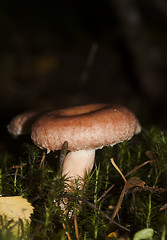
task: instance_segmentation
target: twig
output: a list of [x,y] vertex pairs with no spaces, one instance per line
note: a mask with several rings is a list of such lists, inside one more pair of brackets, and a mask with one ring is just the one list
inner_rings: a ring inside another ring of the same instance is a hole
[[[112,220],[114,219],[118,212],[121,206],[124,196],[129,190],[131,188],[135,186],[137,186],[144,187],[145,183],[146,182],[142,181],[138,178],[131,178],[131,179],[127,181],[125,177],[118,167],[115,163],[113,159],[114,158],[110,158],[110,160],[113,165],[120,174],[123,179],[125,183],[124,187],[119,198],[117,205],[115,208],[111,218],[112,218]],[[130,175],[130,174],[146,164],[154,161],[155,160],[150,160],[146,162],[137,167],[131,171],[127,174],[126,175],[126,176]]]
[[112,190],[115,185],[113,184],[100,196],[97,200],[97,202],[100,202],[108,193],[108,192]]
[[114,209],[111,219],[113,220],[119,211],[119,210],[121,207],[122,202],[125,194],[126,192],[126,182],[119,198],[117,205]]
[[79,240],[79,234],[77,220],[77,216],[75,211],[74,216],[74,222],[75,230],[76,240]]
[[136,186],[144,187],[145,183],[145,182],[136,177],[135,177],[133,178],[132,178],[125,182],[125,183],[124,187],[122,191],[116,207],[115,207],[114,211],[112,215],[112,219],[114,219],[118,212],[121,207],[122,202],[125,195],[129,190],[130,189]]
[[154,162],[156,160],[151,160],[147,161],[136,167],[125,175],[126,178],[128,176],[140,168],[146,165],[146,164]]
[[[138,166],[125,175],[125,177],[123,175],[121,171],[120,173],[120,170],[117,169],[120,169],[116,166],[117,168],[116,168],[119,172],[123,177],[124,181],[125,181],[124,177],[125,178],[134,172],[145,165],[149,163],[151,163],[155,161],[156,160],[150,160],[148,161],[147,161]],[[97,202],[101,201],[101,199],[105,197],[108,193],[114,186],[115,185],[111,185],[102,195],[97,201]],[[113,161],[112,159],[112,165],[113,163]],[[115,163],[114,161],[115,166],[116,164]],[[111,160],[111,159],[113,158],[109,159]]]
[[[66,235],[68,239],[68,240],[72,240],[69,233],[67,232],[69,231],[66,231]],[[63,228],[66,230],[67,230],[67,229],[64,223],[62,223]]]
[[107,219],[112,223],[114,224],[123,230],[130,232],[131,231],[127,228],[118,223],[110,218],[109,216],[99,209],[93,204],[86,200],[82,198],[71,195],[71,194],[66,193],[64,194],[59,195],[56,197],[60,198],[64,198],[65,197],[71,199],[69,198],[74,199],[75,199],[82,202],[92,208],[96,210]]

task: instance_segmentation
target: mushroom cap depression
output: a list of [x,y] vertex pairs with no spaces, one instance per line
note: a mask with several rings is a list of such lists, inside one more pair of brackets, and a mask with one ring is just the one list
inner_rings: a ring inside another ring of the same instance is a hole
[[32,130],[31,137],[33,141],[36,145],[42,149],[47,149],[47,152],[53,151],[61,149],[62,146],[65,141],[68,141],[68,149],[71,151],[77,151],[83,149],[98,149],[108,145],[112,146],[118,143],[131,138],[135,133],[139,133],[141,129],[140,125],[137,119],[133,113],[125,107],[123,106],[107,104],[92,104],[88,105],[68,108],[60,110],[53,111],[46,113],[36,120],[32,126]]

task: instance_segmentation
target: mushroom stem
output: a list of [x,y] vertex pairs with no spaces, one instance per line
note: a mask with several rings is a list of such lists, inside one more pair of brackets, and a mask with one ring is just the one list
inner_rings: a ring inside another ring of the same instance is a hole
[[73,152],[69,152],[65,158],[64,160],[62,172],[62,176],[66,176],[73,184],[78,178],[80,180],[79,183],[80,188],[83,182],[82,180],[92,169],[94,164],[95,156],[95,149],[90,149],[88,150],[81,150]]

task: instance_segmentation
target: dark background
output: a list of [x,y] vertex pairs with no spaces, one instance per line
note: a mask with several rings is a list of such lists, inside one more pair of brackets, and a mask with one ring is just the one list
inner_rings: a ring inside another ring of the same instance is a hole
[[6,130],[6,126],[12,117],[23,111],[44,107],[61,107],[100,102],[121,103],[134,111],[144,127],[155,124],[165,129],[167,125],[167,2],[163,0],[128,0],[64,1],[42,1],[0,0],[0,115],[1,149],[6,143],[10,137]]

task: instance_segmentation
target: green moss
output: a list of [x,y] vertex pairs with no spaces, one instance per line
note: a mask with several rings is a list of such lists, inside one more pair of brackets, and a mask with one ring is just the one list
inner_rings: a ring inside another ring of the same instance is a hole
[[[77,222],[79,234],[81,239],[106,239],[111,232],[115,232],[119,235],[132,237],[137,231],[147,228],[154,229],[154,239],[159,239],[162,235],[166,234],[167,210],[164,205],[167,203],[167,134],[156,127],[148,130],[144,130],[141,134],[128,141],[118,144],[113,147],[106,147],[96,152],[96,163],[91,174],[87,178],[84,190],[75,189],[73,194],[74,198],[68,200],[67,208],[69,212],[75,212],[77,216]],[[44,167],[40,167],[40,162],[44,153],[32,144],[24,143],[24,151],[15,157],[6,153],[1,154],[0,173],[0,192],[2,196],[20,195],[26,197],[33,205],[35,210],[32,216],[31,227],[27,230],[28,234],[22,237],[26,240],[28,235],[33,239],[68,239],[66,233],[67,231],[72,239],[76,239],[73,215],[70,219],[68,215],[64,215],[60,207],[60,204],[64,196],[64,184],[68,183],[64,178],[60,176],[58,165],[59,155],[59,151],[46,156]],[[112,216],[112,207],[117,205],[118,200],[125,184],[120,175],[110,162],[111,156],[124,175],[125,175],[143,163],[151,161],[130,174],[125,178],[137,177],[146,183],[149,188],[138,187],[134,192],[131,188],[126,194],[123,199],[121,208],[117,216],[114,220],[131,231],[127,232],[109,221],[100,211],[110,217]],[[8,223],[1,223],[1,232],[2,236],[7,236]],[[113,183],[115,185],[108,193],[104,194]],[[7,239],[15,239],[15,236],[13,236]],[[95,207],[94,209],[91,204]]]

